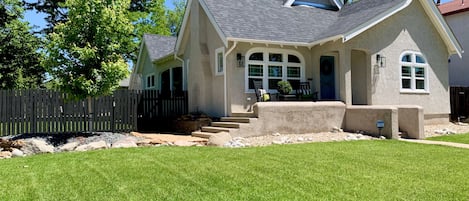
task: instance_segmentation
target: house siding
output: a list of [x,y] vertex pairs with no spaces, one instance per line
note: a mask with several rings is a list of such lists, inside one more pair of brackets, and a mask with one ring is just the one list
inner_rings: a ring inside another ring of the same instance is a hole
[[[466,52],[461,59],[458,55],[454,55],[450,57],[449,70],[449,74],[450,86],[460,86],[469,87],[469,77],[468,79],[469,71],[469,57]],[[469,37],[468,33],[469,27],[469,11],[464,12],[446,16],[445,17],[447,22],[456,36],[463,48],[468,52],[469,46]]]
[[[447,59],[449,55],[446,47],[439,34],[429,19],[419,1],[414,1],[410,6],[363,33],[346,43],[347,49],[368,49],[371,54],[372,72],[369,78],[372,82],[371,95],[371,105],[419,105],[423,107],[425,115],[446,115],[450,113],[448,70],[448,64]],[[427,60],[429,67],[427,71],[428,74],[429,94],[408,94],[400,92],[400,57],[403,52],[407,50],[421,52]],[[384,67],[378,67],[375,60],[376,54],[380,54],[386,57],[386,63]]]
[[188,69],[188,90],[190,91],[189,96],[189,111],[194,112],[204,112],[211,116],[224,116],[224,81],[223,76],[215,76],[215,49],[225,46],[210,21],[198,1],[193,1],[191,6],[190,25],[190,40],[188,43],[189,47],[186,47],[186,55],[191,55],[185,58],[191,60]]

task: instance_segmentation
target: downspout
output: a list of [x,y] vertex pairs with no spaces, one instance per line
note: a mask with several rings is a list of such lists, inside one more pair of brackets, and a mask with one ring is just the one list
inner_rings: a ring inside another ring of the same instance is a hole
[[234,43],[232,47],[226,52],[225,51],[224,59],[225,57],[224,66],[224,99],[224,116],[227,116],[228,105],[227,102],[227,70],[226,59],[229,54],[234,50],[237,45],[238,42],[236,41],[234,41]]
[[177,53],[175,53],[174,56],[175,59],[180,61],[182,63],[183,73],[183,91],[184,89],[184,83],[186,87],[186,91],[187,89],[187,79],[186,74],[188,74],[188,72],[184,72],[189,69],[185,67],[185,61],[181,58],[177,56]]

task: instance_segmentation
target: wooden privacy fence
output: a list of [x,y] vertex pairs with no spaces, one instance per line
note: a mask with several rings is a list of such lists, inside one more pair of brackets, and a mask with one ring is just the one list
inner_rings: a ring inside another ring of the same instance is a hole
[[454,121],[460,121],[468,118],[469,116],[469,87],[450,87],[450,92],[451,112],[451,120]]
[[139,129],[157,118],[168,117],[187,113],[187,92],[180,97],[172,96],[167,97],[161,96],[159,92],[155,90],[117,90],[112,95],[93,98],[88,103],[88,100],[72,101],[68,101],[67,95],[59,92],[47,90],[0,90],[0,136],[36,133],[47,133],[52,134],[96,131],[101,132],[126,132]]

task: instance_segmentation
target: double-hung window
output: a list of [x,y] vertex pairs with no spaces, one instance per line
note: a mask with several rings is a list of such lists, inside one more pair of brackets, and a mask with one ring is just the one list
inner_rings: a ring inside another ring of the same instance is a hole
[[150,89],[155,87],[155,75],[153,74],[149,75],[146,78],[146,89]]
[[246,63],[247,67],[246,72],[246,91],[251,91],[254,89],[253,80],[263,81],[263,88],[271,92],[275,93],[277,89],[277,83],[282,80],[289,81],[292,86],[296,88],[304,77],[304,65],[300,58],[296,53],[279,50],[272,50],[268,49],[263,51],[254,51],[247,55]]
[[400,86],[401,92],[416,93],[429,93],[428,78],[428,64],[426,60],[421,53],[415,52],[407,51],[402,54],[400,62],[400,68],[401,68],[400,72],[401,82]]

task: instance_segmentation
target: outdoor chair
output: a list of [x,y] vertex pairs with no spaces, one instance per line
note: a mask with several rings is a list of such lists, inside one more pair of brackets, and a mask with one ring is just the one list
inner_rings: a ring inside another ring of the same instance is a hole
[[269,93],[264,89],[263,88],[262,80],[252,80],[252,81],[254,88],[256,96],[258,102],[270,101],[270,93]]
[[312,92],[309,82],[300,82],[297,91],[296,89],[296,93],[298,100],[308,100],[317,101],[318,97],[317,96],[318,92]]

